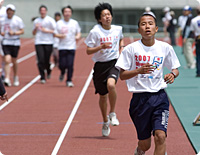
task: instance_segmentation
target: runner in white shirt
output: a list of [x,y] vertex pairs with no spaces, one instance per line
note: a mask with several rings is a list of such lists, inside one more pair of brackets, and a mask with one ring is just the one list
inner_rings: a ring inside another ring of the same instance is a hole
[[60,77],[59,76],[60,81],[63,81],[65,73],[66,71],[67,75],[66,84],[68,87],[73,87],[74,85],[72,81],[72,79],[74,68],[74,60],[76,48],[76,41],[81,38],[81,29],[77,21],[71,18],[73,10],[72,10],[71,6],[68,5],[62,9],[62,12],[64,19],[59,20],[57,23],[56,29],[55,36],[59,38],[59,43],[58,47],[59,53],[59,68],[61,72]]
[[[55,20],[51,17],[47,15],[47,7],[43,5],[42,4],[39,8],[39,11],[41,16],[35,19],[34,22],[34,27],[32,32],[35,37],[35,45],[37,57],[38,61],[37,62],[40,75],[41,76],[40,81],[42,84],[46,83],[46,78],[49,79],[51,75],[50,61],[50,57],[53,50],[54,37],[53,35],[55,28],[56,24]],[[45,69],[47,73],[47,76],[45,76]]]
[[[54,38],[53,51],[52,56],[53,54],[53,60],[56,67],[58,66],[58,59],[59,61],[58,54],[58,50],[59,38],[55,37]],[[57,11],[54,15],[54,18],[57,23],[61,18],[61,14],[58,12]]]
[[[120,69],[120,78],[126,81],[129,92],[133,92],[133,96],[131,100],[129,111],[130,116],[136,128],[138,137],[138,146],[135,151],[135,155],[144,155],[146,151],[150,148],[151,144],[151,134],[153,133],[154,136],[155,146],[154,154],[164,155],[166,151],[166,145],[165,143],[167,128],[169,112],[169,103],[168,98],[164,90],[167,86],[167,84],[172,84],[179,73],[177,68],[181,66],[180,65],[179,61],[171,45],[161,41],[155,40],[155,35],[159,28],[156,25],[156,18],[154,14],[145,12],[140,18],[138,24],[138,31],[141,35],[143,39],[130,44],[124,48],[115,66]],[[165,75],[163,75],[163,68],[166,67],[172,72]]]
[[[112,10],[112,6],[107,3],[101,3],[95,7],[95,17],[98,23],[90,32],[85,41],[87,48],[87,55],[94,54],[93,58],[92,58],[95,63],[94,67],[93,80],[95,88],[95,93],[99,93],[99,104],[103,119],[102,134],[104,136],[109,136],[110,132],[110,124],[114,126],[120,125],[116,115],[115,110],[116,100],[117,96],[115,88],[118,78],[119,71],[115,68],[115,64],[118,58],[119,54],[123,48],[124,44],[123,40],[122,27],[120,26],[111,25],[113,15]],[[107,116],[107,100],[109,100],[110,106],[109,116]]]
[[[3,38],[4,37],[0,35],[0,54],[2,57],[1,67],[2,67],[1,77],[4,82],[5,77],[4,64],[5,66],[4,58],[4,54],[2,48],[2,44],[1,43]],[[1,28],[1,24],[3,19],[7,16],[6,11],[6,7],[4,6],[3,5],[4,0],[0,0],[0,30]]]
[[24,33],[24,26],[23,22],[21,18],[15,15],[15,6],[11,4],[6,5],[7,15],[2,22],[1,31],[1,35],[3,36],[2,45],[3,50],[5,57],[4,55],[5,61],[5,78],[4,82],[6,86],[11,86],[10,77],[10,65],[11,61],[13,63],[13,67],[14,77],[13,84],[14,86],[18,86],[19,84],[19,79],[17,73],[18,69],[17,58],[20,47],[20,35]]

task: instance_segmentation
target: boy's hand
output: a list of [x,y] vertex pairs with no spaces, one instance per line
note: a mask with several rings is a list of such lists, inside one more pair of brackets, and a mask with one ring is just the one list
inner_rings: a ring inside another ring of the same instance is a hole
[[101,44],[103,50],[104,49],[112,48],[112,43],[110,42],[106,42]]
[[8,97],[6,92],[4,95],[0,96],[1,101],[2,100],[4,100],[8,101]]
[[138,69],[140,75],[141,74],[151,74],[154,70],[155,69],[152,64],[147,63],[145,64]]
[[164,76],[164,80],[168,85],[168,83],[171,84],[174,82],[174,78],[175,79],[173,74],[171,73],[169,73]]

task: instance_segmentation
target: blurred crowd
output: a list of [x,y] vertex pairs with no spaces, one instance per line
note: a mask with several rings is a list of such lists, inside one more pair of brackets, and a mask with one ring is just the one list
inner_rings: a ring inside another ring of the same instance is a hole
[[[197,68],[196,75],[196,77],[200,77],[199,54],[200,52],[198,47],[198,43],[197,38],[199,37],[200,33],[200,20],[196,19],[195,22],[193,19],[199,16],[199,12],[200,8],[199,7],[195,8],[196,12],[196,14],[192,12],[192,8],[188,5],[187,5],[183,7],[181,15],[177,17],[175,13],[176,12],[172,10],[168,7],[163,8],[162,22],[163,22],[164,41],[168,42],[173,46],[181,46],[182,48],[182,52],[185,58],[187,66],[184,66],[189,69],[193,69]],[[146,7],[145,10],[146,12],[151,11],[151,7]],[[192,24],[192,19],[193,21],[193,23]]]

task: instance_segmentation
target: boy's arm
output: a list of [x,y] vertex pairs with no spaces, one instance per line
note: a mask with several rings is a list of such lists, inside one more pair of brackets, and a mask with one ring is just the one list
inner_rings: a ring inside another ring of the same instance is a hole
[[125,47],[123,39],[122,38],[119,42],[119,53],[121,53],[124,47]]
[[168,84],[172,84],[177,76],[179,75],[179,73],[178,69],[172,69],[172,71],[164,76],[164,79],[167,84],[170,83]]
[[120,79],[122,80],[126,80],[136,76],[139,74],[149,74],[153,72],[154,71],[154,67],[152,67],[152,64],[147,63],[145,64],[139,68],[135,69],[136,70],[132,70],[130,71],[121,69],[120,72]]
[[76,40],[79,40],[81,37],[81,32],[78,32],[75,37]]

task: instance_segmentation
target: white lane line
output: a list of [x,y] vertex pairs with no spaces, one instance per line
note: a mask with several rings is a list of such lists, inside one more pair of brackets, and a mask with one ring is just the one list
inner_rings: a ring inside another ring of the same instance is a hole
[[93,70],[92,69],[85,84],[82,90],[76,103],[70,115],[70,117],[69,117],[67,122],[58,140],[51,155],[57,155],[57,154],[62,143],[67,133],[69,128],[76,113],[78,109],[85,94],[90,83],[92,79]]
[[21,89],[10,98],[9,98],[8,102],[6,102],[0,106],[0,111],[4,108],[9,104],[20,95],[30,87],[38,80],[40,79],[40,75],[39,75],[36,77],[30,82]]
[[36,53],[35,51],[32,52],[27,55],[25,55],[25,56],[18,59],[17,62],[20,63],[23,61],[26,61],[24,60],[28,59],[33,56],[37,54]]

